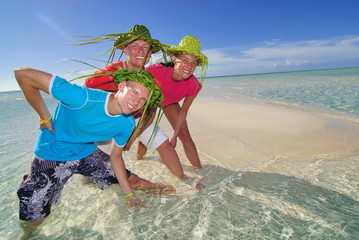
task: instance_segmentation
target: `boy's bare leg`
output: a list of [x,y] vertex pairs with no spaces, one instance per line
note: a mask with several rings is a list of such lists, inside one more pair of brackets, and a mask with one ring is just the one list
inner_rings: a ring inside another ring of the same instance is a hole
[[26,240],[30,238],[32,234],[32,232],[36,230],[39,226],[45,219],[40,219],[42,220],[30,221],[22,221],[21,220],[20,225],[23,230],[23,234],[21,238],[21,240]]

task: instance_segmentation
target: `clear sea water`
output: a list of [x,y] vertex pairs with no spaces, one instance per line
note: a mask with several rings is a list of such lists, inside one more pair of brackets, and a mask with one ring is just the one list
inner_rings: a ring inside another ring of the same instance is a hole
[[349,68],[347,69],[342,69],[320,70],[278,73],[264,74],[242,75],[229,76],[210,78],[206,79],[204,91],[206,96],[227,98],[228,99],[247,99],[288,106],[322,113],[357,121],[359,117],[359,68]]
[[[82,185],[80,176],[72,177],[63,191],[61,203],[54,207],[51,214],[38,230],[34,232],[30,239],[280,239],[359,239],[359,155],[338,156],[334,155],[316,156],[296,164],[292,162],[278,167],[277,173],[270,173],[255,169],[251,171],[239,171],[211,165],[197,171],[186,165],[185,170],[190,179],[183,182],[176,179],[170,175],[155,153],[150,153],[147,157],[148,161],[135,161],[134,150],[125,153],[126,165],[133,171],[150,180],[170,183],[176,186],[178,193],[173,195],[155,195],[138,192],[139,197],[145,201],[147,208],[128,208],[122,199],[118,186],[112,186],[102,192],[91,184]],[[207,78],[200,98],[223,99],[234,101],[256,101],[316,112],[358,124],[359,120],[359,68],[231,76]],[[39,121],[35,113],[28,105],[19,91],[0,93],[0,202],[1,208],[0,239],[21,239],[22,233],[18,218],[18,203],[16,191],[24,174],[28,171]],[[192,188],[199,180],[207,186],[203,191],[197,191]],[[202,161],[220,161],[200,151]],[[55,108],[56,102],[50,98],[46,100],[51,110]],[[179,150],[180,157],[184,158],[184,152]],[[268,164],[276,165],[273,159]]]

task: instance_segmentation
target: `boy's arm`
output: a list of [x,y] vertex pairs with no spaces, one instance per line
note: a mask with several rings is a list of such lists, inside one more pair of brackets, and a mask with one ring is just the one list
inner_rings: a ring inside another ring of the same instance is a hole
[[[123,148],[116,145],[117,144],[113,141],[111,149],[110,158],[113,170],[122,190],[123,194],[126,196],[129,194],[133,193],[131,188],[129,184],[127,175],[124,161],[122,156]],[[144,205],[141,200],[140,200],[134,195],[130,195],[132,196],[127,197],[130,206],[134,206],[138,205],[140,206],[144,206]]]
[[[50,118],[50,114],[39,91],[41,90],[49,94],[49,85],[51,81],[52,76],[51,74],[34,69],[22,67],[14,70],[15,77],[27,101],[38,114],[40,118],[46,120]],[[48,128],[48,130],[53,131],[51,122],[46,122],[48,123],[43,123],[44,127]]]

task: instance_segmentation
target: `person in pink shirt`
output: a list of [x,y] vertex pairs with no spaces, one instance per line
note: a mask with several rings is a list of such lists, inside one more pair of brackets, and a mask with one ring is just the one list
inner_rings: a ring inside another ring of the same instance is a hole
[[[152,38],[148,29],[143,25],[138,25],[136,24],[129,29],[126,33],[113,34],[107,35],[94,39],[94,42],[104,40],[111,40],[114,36],[117,37],[114,41],[111,57],[117,49],[122,50],[122,52],[127,58],[123,61],[114,62],[96,71],[93,76],[88,77],[85,81],[85,86],[90,88],[101,89],[107,91],[117,91],[113,76],[105,74],[122,68],[136,71],[144,68],[144,65],[148,64],[152,53],[156,53],[163,49],[162,44],[157,40]],[[165,132],[161,128],[154,126],[156,125],[153,121],[148,129],[137,131],[140,128],[136,128],[135,132],[128,142],[124,149],[125,150],[129,149],[133,141],[137,138],[147,144],[150,149],[157,150],[162,160],[171,172],[180,179],[185,179],[185,175],[175,148],[171,145]],[[110,142],[97,142],[99,148],[108,154],[109,150]],[[129,179],[129,183],[132,184],[132,179]],[[152,138],[152,133],[154,134]]]
[[[168,64],[155,64],[150,66],[146,69],[154,76],[157,85],[162,91],[164,97],[163,106],[164,113],[175,131],[169,141],[173,147],[176,147],[178,136],[182,143],[187,157],[187,158],[194,167],[201,168],[201,162],[194,142],[190,134],[186,118],[189,110],[192,104],[202,87],[202,85],[193,74],[197,66],[202,66],[201,81],[208,63],[208,59],[201,51],[200,41],[195,37],[191,35],[186,35],[181,41],[178,46],[172,46],[165,50],[169,56],[171,56],[173,61]],[[146,151],[146,147],[143,143],[139,142],[138,155],[143,156]],[[183,100],[182,106],[178,103]]]
[[[153,123],[145,130],[135,132],[129,141],[138,137],[139,143],[137,158],[142,159],[147,150],[147,146],[158,151],[162,160],[172,173],[181,179],[186,178],[179,158],[175,150],[177,136],[183,142],[186,154],[189,160],[194,167],[200,168],[201,164],[196,147],[191,137],[187,126],[186,119],[187,113],[194,99],[201,88],[201,83],[192,75],[198,65],[202,66],[201,80],[207,65],[207,57],[200,52],[200,41],[193,36],[188,35],[184,37],[178,46],[163,44],[169,48],[165,51],[174,58],[169,67],[161,64],[155,64],[147,69],[154,75],[156,84],[161,88],[165,97],[165,115],[169,119],[175,130],[174,136],[169,140],[161,128],[157,128]],[[147,29],[147,38],[143,37],[143,29],[130,28],[128,33],[131,37],[125,37],[128,35],[121,35],[114,43],[114,47],[122,50],[127,57],[125,61],[116,62],[102,68],[94,73],[96,74],[114,71],[120,68],[126,68],[136,70],[140,69],[143,65],[148,63],[149,58],[142,57],[142,64],[137,64],[138,59],[135,58],[135,52],[131,51],[131,46],[139,40],[147,41],[151,38]],[[107,75],[89,77],[85,83],[87,87],[101,89],[108,91],[113,89],[113,79]],[[184,103],[180,108],[178,102],[185,98]],[[154,49],[149,48],[149,54],[156,52]],[[158,50],[157,44],[155,40],[155,46]],[[152,139],[149,138],[154,133]],[[139,25],[143,28],[145,26]]]

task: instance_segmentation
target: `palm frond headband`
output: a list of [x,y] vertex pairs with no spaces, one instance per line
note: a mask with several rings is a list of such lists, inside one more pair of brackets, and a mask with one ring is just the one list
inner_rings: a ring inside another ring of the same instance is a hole
[[163,97],[161,89],[157,87],[152,75],[146,70],[141,70],[137,71],[125,69],[117,69],[119,70],[113,72],[109,72],[110,75],[113,75],[115,84],[117,85],[123,81],[131,81],[139,83],[145,86],[150,92],[150,94],[147,102],[145,106],[148,107],[156,107],[161,106],[163,101]]
[[129,29],[128,32],[122,33],[117,33],[104,35],[96,37],[92,36],[76,36],[78,37],[82,37],[86,39],[75,41],[79,43],[73,45],[79,46],[84,45],[95,44],[108,41],[113,41],[113,47],[101,53],[111,52],[108,59],[107,64],[114,61],[113,60],[116,53],[117,49],[123,50],[126,46],[132,42],[137,40],[141,40],[145,41],[150,45],[145,55],[149,54],[149,51],[152,50],[152,53],[156,53],[162,51],[163,55],[165,56],[164,48],[162,43],[156,39],[152,38],[150,33],[146,26],[136,24]]

